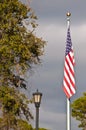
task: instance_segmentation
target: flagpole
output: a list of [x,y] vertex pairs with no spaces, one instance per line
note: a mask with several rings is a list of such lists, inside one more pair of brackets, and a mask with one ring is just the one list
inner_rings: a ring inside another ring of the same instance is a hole
[[[67,98],[67,130],[71,130],[71,121],[70,108],[70,100],[71,99]],[[70,19],[71,13],[69,12],[65,15],[67,15],[67,28],[69,28],[70,24]]]
[[71,122],[70,109],[70,99],[67,98],[67,130],[71,130]]

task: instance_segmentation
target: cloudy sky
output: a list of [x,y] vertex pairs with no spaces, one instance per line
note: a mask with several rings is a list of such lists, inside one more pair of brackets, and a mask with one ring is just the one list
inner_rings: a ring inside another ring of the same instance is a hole
[[[66,97],[62,89],[63,73],[64,59],[65,51],[65,47],[67,32],[67,23],[66,14],[69,10],[71,13],[71,36],[74,49],[75,58],[76,64],[75,70],[77,91],[75,95],[71,98],[71,101],[73,101],[82,95],[86,90],[86,82],[85,84],[86,78],[86,55],[86,25],[86,0],[31,0],[30,4],[33,9],[38,17],[38,21],[37,22],[39,25],[36,31],[36,35],[43,38],[43,39],[47,41],[47,45],[45,47],[45,52],[43,57],[42,58],[42,64],[39,66],[34,68],[34,72],[29,79],[28,83],[30,88],[30,92],[32,93],[36,91],[36,89],[43,93],[42,102],[41,102],[39,119],[40,118],[39,126],[51,130],[61,130],[66,129]],[[78,122],[72,118],[71,123],[71,129],[76,130],[82,130],[77,126]],[[35,117],[35,108],[33,104],[32,106],[32,110]],[[34,118],[33,125],[35,128],[35,120]]]

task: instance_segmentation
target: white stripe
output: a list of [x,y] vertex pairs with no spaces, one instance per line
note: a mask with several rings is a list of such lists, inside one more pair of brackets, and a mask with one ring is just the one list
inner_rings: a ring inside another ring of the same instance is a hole
[[70,71],[69,72],[69,68],[65,60],[65,67],[67,70],[70,76],[73,83],[75,84],[75,80]]
[[[68,54],[66,57],[71,68],[74,73],[74,68],[71,62],[71,59],[70,61]],[[71,57],[71,52],[70,55]],[[72,56],[71,58],[73,59]]]
[[69,95],[72,96],[71,92],[70,94],[70,89],[69,88],[66,84],[64,80],[64,86]]
[[[73,93],[75,93],[75,89],[73,85],[71,83],[65,71],[64,72],[64,76],[69,84],[70,85],[70,89],[71,89]],[[75,84],[74,83],[74,85],[75,85]]]
[[72,93],[71,92],[65,81],[64,82],[64,86],[68,94],[71,96],[74,94],[75,94],[76,91],[75,90],[72,86],[72,89],[71,87]]
[[[73,63],[75,63],[75,61],[73,49],[72,50],[71,52],[70,50],[70,54],[73,60]],[[73,47],[72,46],[72,48],[73,48]]]
[[[75,90],[74,85],[73,87],[69,79],[69,78],[66,73],[64,69],[64,75],[66,79],[70,86],[70,90],[71,89],[74,94],[75,92]],[[75,80],[73,76],[71,74],[68,68],[68,66],[66,62],[65,61],[65,66],[68,72],[71,77],[70,77],[72,81],[74,84],[75,86]]]
[[73,63],[75,63],[74,52],[72,51],[74,50],[70,51],[70,55],[73,60]]

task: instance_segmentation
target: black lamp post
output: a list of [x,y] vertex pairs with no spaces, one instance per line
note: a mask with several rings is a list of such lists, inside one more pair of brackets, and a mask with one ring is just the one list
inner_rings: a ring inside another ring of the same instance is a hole
[[39,109],[41,101],[42,95],[42,93],[38,92],[38,89],[34,94],[33,92],[33,97],[35,106],[36,108],[36,130],[40,129],[39,128]]

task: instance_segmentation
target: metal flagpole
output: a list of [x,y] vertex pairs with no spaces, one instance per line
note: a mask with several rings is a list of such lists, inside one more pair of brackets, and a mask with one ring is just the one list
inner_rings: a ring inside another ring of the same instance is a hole
[[70,99],[67,98],[67,130],[71,130],[71,122],[70,109]]
[[[71,121],[70,108],[70,99],[67,98],[67,130],[71,130]],[[66,15],[67,15],[67,29],[70,25],[70,19],[71,13],[68,12]]]

